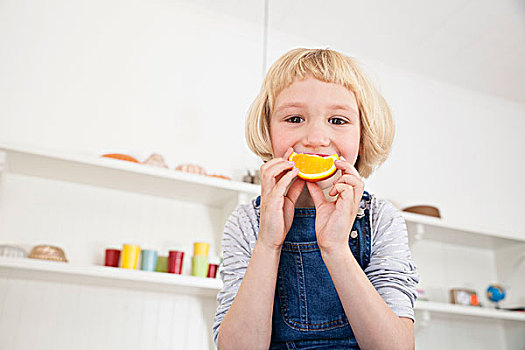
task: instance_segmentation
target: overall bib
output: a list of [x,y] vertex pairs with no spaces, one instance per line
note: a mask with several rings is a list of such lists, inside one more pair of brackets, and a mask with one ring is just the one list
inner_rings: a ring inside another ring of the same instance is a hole
[[[293,222],[283,244],[278,272],[273,311],[271,349],[359,349],[359,348],[328,270],[324,263],[316,240],[315,225],[315,208],[297,208],[295,212]],[[369,209],[370,196],[365,190],[360,205],[360,209],[355,220],[349,239],[349,246],[356,260],[364,271],[370,262],[371,241]],[[257,198],[256,205],[260,204],[260,198]]]

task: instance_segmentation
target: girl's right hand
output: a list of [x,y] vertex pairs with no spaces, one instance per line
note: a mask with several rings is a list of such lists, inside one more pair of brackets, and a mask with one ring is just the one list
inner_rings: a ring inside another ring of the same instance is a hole
[[[301,193],[305,184],[304,180],[297,178],[298,171],[293,162],[288,161],[288,157],[292,154],[293,148],[289,147],[283,158],[275,158],[267,162],[261,166],[261,196],[260,221],[258,242],[272,249],[280,249],[291,226],[293,219],[296,201]],[[290,185],[294,179],[296,179],[291,186]]]

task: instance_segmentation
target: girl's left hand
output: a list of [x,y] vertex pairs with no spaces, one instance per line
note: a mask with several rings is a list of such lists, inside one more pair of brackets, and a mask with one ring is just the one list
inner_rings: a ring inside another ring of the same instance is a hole
[[336,167],[342,171],[342,175],[333,184],[328,195],[337,197],[335,201],[328,201],[319,186],[315,183],[308,182],[307,186],[316,208],[316,219],[315,226],[318,245],[322,251],[330,253],[338,249],[343,248],[347,249],[348,245],[349,235],[358,211],[360,202],[364,191],[364,183],[354,166],[345,160],[339,160],[335,162]]

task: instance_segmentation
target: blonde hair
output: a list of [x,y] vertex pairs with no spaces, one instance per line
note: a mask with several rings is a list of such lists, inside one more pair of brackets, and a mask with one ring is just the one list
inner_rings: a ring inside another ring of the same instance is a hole
[[268,161],[274,157],[270,137],[270,120],[278,94],[296,79],[303,80],[310,75],[321,81],[343,85],[355,94],[359,110],[361,130],[361,135],[358,158],[356,164],[356,168],[362,177],[367,177],[386,160],[391,150],[395,127],[390,108],[383,97],[368,80],[358,67],[353,59],[333,50],[323,49],[310,49],[298,48],[288,52],[281,57],[272,65],[267,73],[259,94],[252,104],[248,113],[246,125],[246,137],[249,148],[264,161]]

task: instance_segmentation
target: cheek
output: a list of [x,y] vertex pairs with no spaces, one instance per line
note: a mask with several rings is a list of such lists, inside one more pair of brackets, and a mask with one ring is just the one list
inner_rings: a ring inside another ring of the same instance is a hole
[[343,157],[349,162],[353,164],[355,164],[356,161],[359,154],[360,142],[358,135],[353,135],[352,140],[352,142],[346,144],[346,147],[343,148],[342,153]]
[[293,145],[289,142],[289,138],[286,133],[278,130],[273,130],[275,131],[270,131],[271,142],[272,148],[274,155],[274,157],[282,157],[285,153],[288,148],[289,147]]

